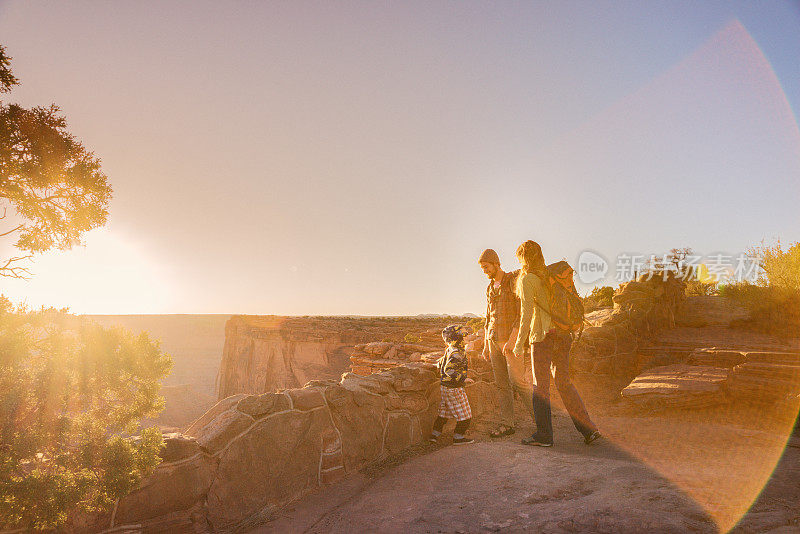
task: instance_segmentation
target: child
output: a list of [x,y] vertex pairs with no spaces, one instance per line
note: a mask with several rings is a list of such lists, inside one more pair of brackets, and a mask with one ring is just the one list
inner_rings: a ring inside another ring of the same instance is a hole
[[455,418],[457,422],[455,427],[453,443],[457,445],[471,443],[475,440],[466,437],[465,433],[471,420],[471,410],[464,386],[467,374],[467,359],[463,343],[463,338],[470,333],[469,328],[458,325],[448,325],[442,332],[442,336],[447,345],[444,356],[437,362],[439,368],[441,397],[438,416],[433,425],[432,434],[428,441],[436,443],[448,418]]

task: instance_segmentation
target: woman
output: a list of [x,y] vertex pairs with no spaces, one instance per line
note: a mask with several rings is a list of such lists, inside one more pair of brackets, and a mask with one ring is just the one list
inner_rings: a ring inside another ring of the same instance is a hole
[[523,444],[546,447],[553,446],[553,434],[549,394],[551,365],[555,368],[555,383],[560,395],[577,430],[583,435],[585,443],[589,444],[601,436],[591,419],[579,395],[569,376],[569,355],[572,339],[570,334],[551,323],[549,278],[539,243],[529,240],[519,246],[516,253],[522,267],[517,282],[517,292],[521,302],[520,326],[514,350],[514,354],[521,357],[524,353],[526,342],[530,344],[534,377],[533,407],[536,431],[533,435],[522,440]]

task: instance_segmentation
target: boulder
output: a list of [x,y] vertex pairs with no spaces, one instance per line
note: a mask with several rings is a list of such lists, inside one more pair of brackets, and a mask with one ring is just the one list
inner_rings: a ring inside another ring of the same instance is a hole
[[430,383],[436,381],[436,374],[422,368],[415,368],[404,366],[400,366],[386,372],[393,378],[392,384],[394,389],[399,392],[412,392],[425,391]]
[[302,389],[296,389],[288,390],[287,394],[291,397],[294,409],[305,411],[325,406],[325,400],[321,390],[314,388],[304,388]]
[[727,350],[723,350],[712,348],[700,348],[692,351],[688,358],[687,363],[694,365],[705,366],[725,367],[730,368],[745,362],[745,354],[739,351]]
[[474,421],[494,419],[500,412],[498,390],[494,385],[481,381],[476,381],[465,385],[465,389],[469,400]]
[[428,403],[425,397],[419,393],[412,393],[412,394],[401,395],[401,403],[400,408],[411,413],[419,412],[427,408]]
[[315,410],[306,412],[293,411],[281,413],[260,421],[221,455],[215,478],[208,491],[207,501],[209,522],[215,531],[233,530],[237,525],[259,513],[267,506],[278,506],[318,486],[323,440],[323,436],[333,430],[327,410]]
[[779,352],[750,351],[743,353],[747,362],[758,362],[778,364],[800,365],[800,352]]
[[601,326],[610,320],[613,313],[613,308],[602,308],[585,314],[586,321],[594,327]]
[[168,463],[188,458],[201,451],[196,439],[179,433],[163,434],[164,446],[160,453],[163,462]]
[[362,376],[351,373],[345,373],[342,378],[341,386],[352,391],[358,391],[378,395],[383,395],[389,393],[389,386],[383,381],[376,379],[377,375]]
[[189,427],[184,433],[190,436],[196,436],[198,431],[205,426],[219,415],[234,406],[243,398],[247,396],[246,394],[236,394],[222,399],[213,406],[203,415],[193,423]]
[[[748,361],[733,367],[727,389],[730,394],[738,399],[745,400],[757,404],[765,403],[770,404],[800,395],[800,365],[789,363],[773,363],[761,361],[749,361],[752,354],[767,360],[773,360],[786,361],[786,356],[780,353],[746,353]],[[781,358],[775,358],[776,354]]]
[[417,352],[424,353],[435,351],[435,347],[425,346],[427,345],[417,344],[406,343],[398,345],[398,350],[409,353]]
[[142,487],[120,500],[115,517],[115,525],[140,523],[173,513],[190,509],[203,498],[211,484],[214,472],[212,459],[205,455],[200,455],[192,460],[176,465],[157,468],[153,475],[144,481]]
[[383,430],[384,398],[363,392],[350,390],[342,386],[337,386],[326,389],[325,394],[334,426],[338,429],[341,435],[344,466],[347,472],[353,472],[378,456],[381,452]]
[[387,419],[383,445],[384,451],[390,454],[396,454],[411,446],[412,442],[412,421],[409,415],[402,413],[389,414]]
[[389,349],[393,347],[393,343],[389,342],[373,342],[362,345],[358,345],[357,348],[362,351],[368,354],[376,355],[380,356],[385,354]]
[[288,396],[283,393],[265,393],[260,395],[250,395],[241,399],[237,405],[238,410],[256,419],[261,418],[272,413],[283,411],[291,408],[291,404]]
[[253,423],[254,419],[248,415],[241,412],[232,406],[229,410],[221,413],[206,425],[196,432],[197,442],[201,448],[212,454],[214,454],[221,450],[234,438],[240,434],[245,430]]

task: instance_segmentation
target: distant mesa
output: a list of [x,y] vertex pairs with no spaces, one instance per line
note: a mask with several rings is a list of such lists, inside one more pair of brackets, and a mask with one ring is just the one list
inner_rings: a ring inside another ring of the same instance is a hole
[[415,316],[418,318],[424,318],[422,319],[429,318],[477,318],[480,316],[470,313],[465,313],[460,315],[444,314],[419,314]]

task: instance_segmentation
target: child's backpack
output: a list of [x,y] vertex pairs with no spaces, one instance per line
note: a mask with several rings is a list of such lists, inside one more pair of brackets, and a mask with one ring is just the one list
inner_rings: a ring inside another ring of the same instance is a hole
[[573,278],[575,270],[565,261],[560,261],[546,266],[549,276],[547,283],[550,293],[550,300],[551,318],[556,327],[569,333],[582,333],[584,320],[584,309],[583,302],[576,289]]

